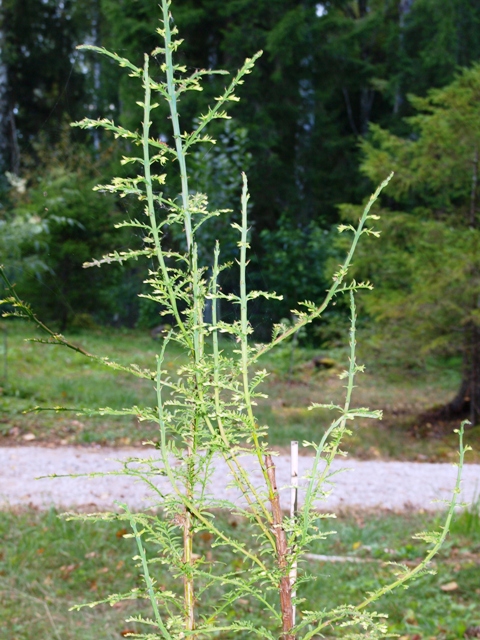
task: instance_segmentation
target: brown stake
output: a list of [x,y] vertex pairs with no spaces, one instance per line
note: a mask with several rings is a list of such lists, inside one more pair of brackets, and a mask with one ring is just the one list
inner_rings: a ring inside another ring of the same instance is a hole
[[279,496],[276,484],[275,467],[271,455],[265,455],[265,461],[266,469],[270,485],[269,490],[269,499],[271,503],[273,520],[273,531],[276,539],[277,561],[281,574],[281,578],[279,587],[283,629],[282,640],[295,640],[295,636],[291,632],[293,626],[293,613],[291,587],[290,578],[288,569],[287,556],[288,551],[286,535],[283,526],[283,516],[280,504]]
[[[192,577],[185,575],[184,578],[184,591],[185,613],[185,624],[186,630],[191,631],[195,630],[194,605],[195,600],[194,591],[194,585]],[[193,541],[193,533],[192,528],[191,515],[187,509],[185,509],[185,520],[183,528],[183,537],[184,549],[183,560],[186,565],[192,565],[193,563],[192,553]]]

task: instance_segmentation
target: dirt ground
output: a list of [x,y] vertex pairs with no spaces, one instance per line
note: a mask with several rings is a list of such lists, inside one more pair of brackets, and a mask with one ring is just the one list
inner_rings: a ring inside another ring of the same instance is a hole
[[[158,458],[159,454],[153,448],[119,449],[99,447],[45,447],[33,445],[25,447],[0,447],[0,507],[5,508],[23,505],[44,508],[52,506],[82,510],[111,508],[116,501],[124,502],[134,509],[154,503],[155,497],[145,484],[132,477],[117,475],[86,477],[89,473],[118,473],[122,468],[121,462],[129,458]],[[390,462],[375,460],[363,461],[346,458],[335,461],[333,471],[346,470],[336,474],[324,488],[331,493],[317,506],[324,511],[347,508],[402,510],[434,510],[444,508],[453,491],[457,470],[456,466],[446,463]],[[209,493],[216,499],[226,499],[242,505],[243,499],[237,490],[230,487],[228,470],[223,459],[217,458],[208,487]],[[477,500],[480,490],[480,464],[466,464],[463,471],[462,490],[459,501],[471,502]],[[283,508],[287,509],[289,504],[290,460],[287,455],[275,457],[278,487],[282,489]],[[263,479],[253,456],[245,455],[241,461],[257,486],[261,487]],[[299,461],[300,488],[312,464],[312,457],[300,456]],[[153,481],[162,493],[169,492],[168,482],[160,475]],[[77,477],[36,478],[53,475],[81,474]],[[157,505],[161,499],[157,493]]]

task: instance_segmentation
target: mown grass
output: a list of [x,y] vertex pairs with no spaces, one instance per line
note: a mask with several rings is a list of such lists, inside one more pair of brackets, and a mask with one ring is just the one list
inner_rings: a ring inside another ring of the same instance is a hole
[[[139,601],[68,612],[72,604],[96,600],[141,584],[139,572],[131,558],[136,554],[133,540],[124,538],[125,529],[116,522],[97,524],[63,521],[54,510],[45,513],[29,510],[0,513],[0,535],[2,542],[0,557],[0,618],[3,637],[13,640],[88,640],[120,638],[128,630],[140,630],[134,623],[125,623],[127,616],[149,608]],[[392,578],[391,560],[415,564],[424,552],[424,544],[410,538],[413,532],[436,526],[435,516],[423,514],[379,514],[345,513],[336,520],[323,521],[323,527],[337,531],[310,551],[315,554],[359,557],[363,563],[339,562],[310,559],[301,571],[308,570],[317,580],[303,591],[305,609],[334,606],[346,602],[360,602],[366,593]],[[467,629],[480,624],[480,522],[477,509],[458,519],[448,543],[435,563],[436,574],[423,576],[407,590],[400,590],[376,603],[376,610],[388,613],[390,630],[410,639],[459,640]],[[238,568],[239,560],[217,547],[211,548],[208,537],[198,539],[196,552],[204,556],[207,563],[221,562],[234,569]],[[228,620],[248,617],[255,620],[261,613],[245,598],[226,612]],[[233,527],[247,541],[249,532],[247,523],[217,514],[223,528]],[[178,588],[166,573],[159,573],[157,579],[167,589]]]
[[[4,444],[30,442],[53,442],[57,444],[81,444],[100,443],[116,445],[135,444],[156,436],[155,424],[140,423],[134,418],[87,418],[76,415],[75,411],[63,413],[47,412],[23,414],[27,410],[38,405],[45,407],[92,408],[107,406],[119,409],[137,404],[155,404],[153,383],[114,371],[63,348],[25,341],[30,337],[41,337],[33,327],[19,322],[4,323],[8,331],[7,376],[3,381],[0,399],[0,442]],[[456,457],[456,437],[451,433],[440,433],[436,425],[418,425],[415,418],[419,413],[452,397],[459,382],[458,363],[431,362],[422,370],[388,369],[367,361],[367,372],[359,378],[354,400],[358,405],[384,410],[384,420],[351,425],[353,433],[345,445],[351,454],[364,458],[373,458],[447,461]],[[327,410],[308,411],[311,402],[341,402],[344,384],[337,375],[347,364],[347,351],[337,349],[328,353],[312,349],[294,349],[289,344],[281,350],[269,354],[262,363],[270,373],[265,390],[269,398],[259,401],[258,412],[259,421],[270,426],[271,442],[278,447],[287,446],[291,440],[317,440],[332,417]],[[146,331],[99,329],[79,332],[68,337],[91,352],[128,364],[133,363],[152,369],[159,346]],[[184,355],[172,345],[167,354],[166,365],[172,376],[184,360]],[[468,431],[467,438],[476,451],[480,450],[480,428]],[[313,360],[320,355],[324,357],[331,368],[316,367]],[[223,349],[228,350],[235,348],[231,342],[223,342]],[[0,376],[5,368],[0,356]]]

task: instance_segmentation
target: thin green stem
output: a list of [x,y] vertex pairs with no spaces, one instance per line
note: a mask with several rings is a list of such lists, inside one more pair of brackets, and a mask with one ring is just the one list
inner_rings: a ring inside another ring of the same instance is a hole
[[[313,507],[313,499],[316,492],[316,488],[321,487],[327,477],[334,459],[336,457],[341,441],[341,437],[338,438],[336,444],[333,445],[325,460],[326,464],[322,472],[317,477],[317,470],[326,443],[330,435],[337,429],[344,431],[347,417],[350,407],[355,377],[357,372],[356,359],[356,310],[353,290],[350,293],[350,308],[351,314],[350,337],[350,351],[347,390],[343,410],[341,416],[334,421],[324,434],[317,448],[310,479],[306,491],[304,505],[304,513],[308,514]],[[305,518],[300,547],[304,544],[308,531],[308,519]]]
[[262,456],[263,452],[259,441],[250,392],[248,364],[248,336],[249,332],[246,279],[247,254],[248,242],[247,211],[249,195],[246,175],[243,173],[242,204],[242,217],[240,249],[240,315],[241,329],[240,333],[243,393],[255,453],[266,484],[272,515],[272,527],[275,540],[274,546],[280,576],[273,580],[278,590],[282,615],[282,640],[293,640],[294,636],[291,632],[293,626],[291,592],[291,586],[289,577],[288,554],[287,542],[284,527],[279,494],[276,486],[275,473],[275,467],[271,455],[265,455],[265,463]]
[[151,104],[151,96],[148,55],[145,56],[143,80],[144,88],[144,106],[143,129],[143,149],[144,169],[145,185],[147,197],[147,207],[150,224],[154,240],[157,257],[168,294],[171,307],[178,325],[188,344],[189,338],[186,329],[179,312],[177,302],[165,261],[161,244],[155,212],[152,181],[150,168],[151,164],[149,148],[149,143]]
[[[454,515],[457,504],[457,497],[460,492],[462,473],[464,462],[464,457],[467,450],[463,443],[464,428],[465,422],[463,422],[459,431],[459,457],[458,470],[455,485],[446,518],[440,535],[432,548],[422,561],[416,567],[404,574],[396,580],[375,592],[359,604],[355,606],[355,610],[361,611],[384,595],[390,592],[409,581],[424,570],[443,545],[450,529],[452,519]],[[343,619],[343,616],[339,616],[330,618],[318,625],[304,636],[304,640],[309,640],[314,637],[322,630]]]
[[[166,0],[162,0],[162,7],[164,27],[165,57],[165,62],[167,81],[167,90],[177,158],[180,170],[183,215],[187,248],[190,255],[190,274],[193,279],[192,285],[193,291],[193,354],[196,366],[196,380],[197,392],[201,387],[202,382],[198,370],[198,366],[202,356],[202,311],[199,287],[199,277],[196,247],[193,246],[193,237],[191,217],[189,209],[189,189],[185,155],[183,151],[175,86],[172,35],[170,27],[170,17],[169,4]],[[187,467],[186,488],[188,500],[193,501],[193,493],[195,482],[195,465],[197,422],[196,415],[192,422],[190,435],[187,445]],[[193,576],[185,574],[184,579],[184,592],[186,616],[185,621],[187,630],[192,631],[195,625],[194,616],[194,607],[195,599],[194,595]],[[185,506],[183,530],[184,546],[184,561],[186,565],[193,566],[193,533],[191,511]]]
[[222,453],[236,483],[252,511],[258,524],[274,549],[276,544],[274,538],[258,512],[258,506],[269,524],[272,520],[272,516],[258,494],[247,473],[236,456],[225,431],[221,414],[220,389],[220,356],[218,339],[216,297],[218,291],[219,257],[219,245],[217,240],[215,248],[212,281],[212,332],[214,367],[214,397],[217,426],[224,446]]
[[177,104],[177,99],[175,87],[174,68],[172,52],[173,48],[172,43],[172,35],[170,27],[170,17],[169,4],[166,0],[162,0],[162,7],[165,39],[165,60],[167,81],[168,99],[174,135],[177,158],[180,169],[182,196],[182,200],[184,212],[185,229],[187,248],[190,252],[193,243],[193,239],[191,219],[189,208],[189,197],[188,180],[185,155],[183,150],[182,141]]
[[457,503],[457,497],[460,492],[462,473],[466,449],[463,443],[464,427],[463,423],[459,431],[459,458],[457,476],[452,498],[442,530],[438,540],[427,555],[422,562],[405,575],[394,582],[384,587],[358,605],[356,610],[361,610],[382,596],[388,593],[412,578],[424,569],[438,552],[443,545],[449,532]]
[[262,449],[258,437],[256,429],[256,423],[251,400],[249,384],[249,363],[248,340],[249,330],[246,281],[247,253],[247,248],[249,248],[247,218],[249,196],[247,178],[243,172],[242,203],[242,216],[240,250],[240,300],[241,332],[240,332],[243,393],[246,407],[247,415],[250,425],[252,439],[256,456],[269,493],[269,498],[271,501],[274,497],[273,490],[267,470],[262,457]]
[[163,632],[163,637],[169,640],[174,640],[163,622],[158,606],[154,589],[154,584],[150,574],[147,560],[145,550],[142,543],[141,536],[137,528],[135,519],[129,511],[126,505],[121,505],[130,517],[129,518],[130,525],[132,528],[137,545],[142,566],[142,569],[145,582],[154,613],[156,622],[159,628]]
[[163,409],[163,400],[161,390],[162,386],[161,375],[161,367],[166,346],[165,343],[161,353],[157,358],[157,401],[161,440],[160,446],[160,450],[165,471],[172,488],[185,507],[213,534],[223,541],[238,552],[256,564],[265,572],[265,576],[269,575],[267,567],[255,554],[251,553],[240,544],[229,538],[213,525],[210,519],[204,515],[186,495],[181,490],[177,482],[169,460],[166,433],[166,424]]

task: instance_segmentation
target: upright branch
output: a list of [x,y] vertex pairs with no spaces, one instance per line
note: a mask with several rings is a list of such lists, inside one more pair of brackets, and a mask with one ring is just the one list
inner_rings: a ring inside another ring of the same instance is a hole
[[[199,293],[199,276],[196,249],[193,236],[191,216],[189,205],[189,195],[188,178],[185,155],[183,149],[177,106],[177,96],[173,55],[180,43],[179,41],[172,41],[172,31],[170,27],[171,16],[168,2],[163,1],[162,5],[164,45],[167,99],[169,105],[176,151],[176,157],[179,167],[181,181],[182,215],[184,222],[185,236],[187,248],[190,258],[190,267],[193,297],[191,304],[193,315],[193,356],[196,364],[200,362],[202,355],[202,304]],[[195,627],[195,601],[193,567],[194,562],[193,553],[194,538],[192,513],[186,504],[184,508],[182,527],[183,531],[183,560],[185,567],[183,575],[184,587],[185,627],[187,631],[192,632]],[[193,501],[195,481],[196,426],[198,415],[195,411],[190,423],[190,433],[187,438],[185,491],[189,501]],[[196,387],[198,391],[199,382],[197,373]]]
[[175,68],[173,61],[173,55],[181,41],[172,42],[172,38],[170,4],[169,2],[162,2],[163,26],[163,30],[159,31],[163,34],[165,45],[164,52],[165,58],[165,62],[163,66],[166,72],[167,82],[167,92],[173,130],[177,159],[180,169],[181,184],[185,234],[188,252],[190,251],[193,241],[191,218],[189,207],[189,196],[188,179],[185,156],[182,146],[182,141],[178,110],[177,107],[177,94],[174,74]]

